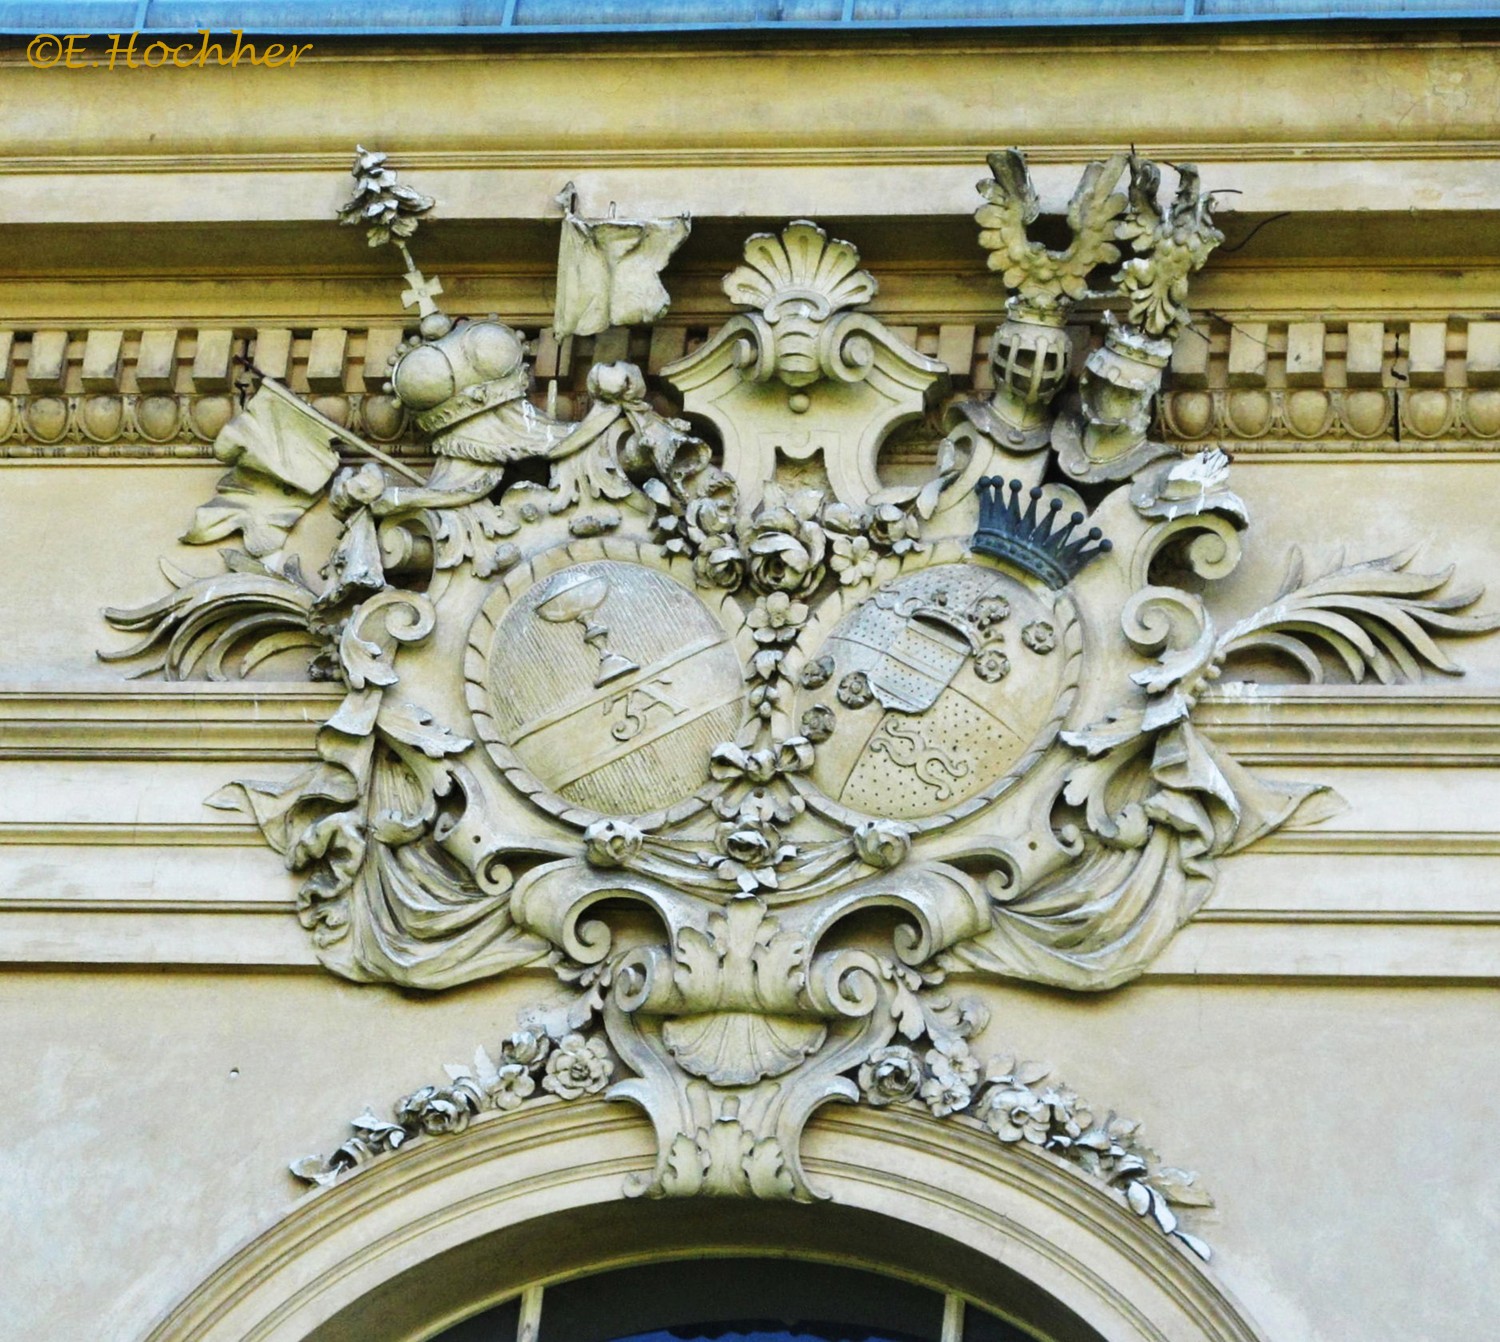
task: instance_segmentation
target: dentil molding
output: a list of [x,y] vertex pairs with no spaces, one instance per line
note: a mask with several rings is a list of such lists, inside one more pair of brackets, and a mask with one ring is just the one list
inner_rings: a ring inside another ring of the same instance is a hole
[[[391,360],[412,329],[390,326],[69,328],[0,330],[0,461],[213,461],[213,444],[251,385],[252,370],[279,380],[350,432],[399,456],[425,460],[430,453],[406,406],[388,390]],[[1252,313],[1231,318],[1200,316],[1176,339],[1152,431],[1168,443],[1229,446],[1236,455],[1490,451],[1500,442],[1500,321],[1457,313],[1444,320],[1354,319],[1312,313],[1300,318],[1261,319]],[[713,327],[664,317],[656,322],[559,340],[546,328],[529,333],[536,408],[581,413],[592,401],[586,376],[593,365],[629,358],[651,376],[707,342]],[[955,401],[994,388],[988,350],[996,327],[981,320],[889,326],[911,348],[944,364]],[[1104,336],[1098,318],[1068,323],[1069,357],[1075,366]],[[897,443],[887,449],[893,465],[912,456],[918,445]]]

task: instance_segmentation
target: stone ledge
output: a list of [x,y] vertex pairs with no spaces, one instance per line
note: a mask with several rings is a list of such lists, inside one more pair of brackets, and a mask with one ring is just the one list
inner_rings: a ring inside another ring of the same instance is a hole
[[1483,691],[1440,692],[1373,686],[1264,686],[1245,682],[1226,685],[1204,697],[1194,722],[1244,764],[1351,764],[1439,766],[1478,766],[1500,763],[1500,694]]
[[[293,909],[294,881],[243,818],[200,811],[202,767],[161,794],[188,798],[138,819],[139,809],[45,816],[12,805],[0,831],[0,961],[8,965],[213,966],[264,969],[310,968],[317,962]],[[1320,827],[1274,834],[1231,862],[1231,879],[1147,975],[1202,980],[1302,977],[1500,981],[1500,905],[1486,897],[1482,874],[1500,853],[1500,837],[1479,815],[1451,817],[1446,828]],[[339,701],[338,687],[300,683],[225,683],[15,685],[0,690],[0,755],[23,769],[46,761],[65,769],[69,760],[114,760],[124,769],[163,763],[172,773],[215,761],[267,760],[293,765],[311,757],[316,726]],[[1371,687],[1246,687],[1222,687],[1201,705],[1204,731],[1257,765],[1387,769],[1500,765],[1500,694]],[[1330,902],[1317,862],[1364,862],[1348,899]],[[113,872],[103,884],[79,873]]]
[[[892,217],[919,220],[972,213],[974,180],[993,138],[954,162],[945,146],[929,157],[921,145],[887,156],[875,148],[846,148],[843,162],[832,162],[821,145],[789,157],[758,157],[754,145],[720,149],[709,163],[700,152],[678,156],[650,150],[603,160],[598,151],[545,148],[502,167],[475,154],[471,166],[425,166],[419,153],[402,154],[400,164],[416,186],[443,201],[445,221],[497,223],[556,219],[555,192],[571,177],[586,202],[632,201],[636,209],[667,215],[687,209],[702,220],[744,217],[747,200],[763,215],[789,217],[813,213],[829,219]],[[81,164],[69,154],[28,156],[7,173],[7,222],[34,227],[70,226],[80,222],[78,201],[87,199],[90,224],[130,226],[325,222],[333,204],[329,187],[350,161],[347,153],[327,156],[277,155],[242,170],[237,156],[206,155],[199,159],[128,155]],[[1492,143],[1464,144],[1470,155],[1391,148],[1353,161],[1337,150],[1323,160],[1324,145],[1257,143],[1244,155],[1213,152],[1213,146],[1185,146],[1208,182],[1231,181],[1260,212],[1354,213],[1390,210],[1394,201],[1408,202],[1417,219],[1457,207],[1476,212],[1500,208],[1500,194],[1492,175],[1474,171],[1495,161]],[[1036,176],[1044,210],[1061,213],[1085,157],[1072,150],[1064,162],[1040,163]],[[1036,136],[1013,132],[1010,138],[1032,145]],[[1153,143],[1143,139],[1140,148],[1158,154]]]
[[[1249,914],[1225,911],[1202,915],[1185,926],[1143,977],[1147,980],[1234,981],[1297,979],[1500,982],[1500,913],[1442,912],[1414,915],[1291,910]],[[0,967],[211,968],[257,971],[316,970],[317,964],[311,943],[288,905],[248,902],[198,908],[169,905],[98,907],[92,902],[67,911],[30,904],[11,910],[0,900]]]
[[148,683],[0,687],[0,759],[301,760],[311,758],[316,727],[335,709],[343,691],[332,685],[266,682],[225,684],[204,682]]
[[[237,682],[233,684],[194,681],[0,686],[0,759],[310,760],[317,727],[336,707],[343,693],[336,685],[304,682]],[[1246,764],[1452,765],[1473,767],[1500,764],[1500,693],[1481,691],[1443,692],[1370,686],[1261,686],[1225,686],[1204,698],[1197,720],[1202,729]]]

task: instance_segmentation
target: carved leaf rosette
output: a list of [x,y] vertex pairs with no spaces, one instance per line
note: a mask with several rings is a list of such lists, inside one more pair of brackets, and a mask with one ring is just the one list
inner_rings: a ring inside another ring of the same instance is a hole
[[[524,342],[498,320],[450,322],[412,265],[423,330],[395,362],[392,385],[430,440],[436,463],[424,479],[394,464],[337,467],[336,428],[269,381],[224,432],[232,464],[204,541],[242,535],[221,576],[190,581],[142,612],[112,612],[170,676],[222,675],[311,645],[312,669],[348,691],[318,735],[318,763],[291,780],[237,782],[216,801],[246,809],[301,881],[298,910],[328,968],[348,978],[440,989],[529,965],[553,966],[565,989],[500,1050],[402,1102],[392,1123],[366,1115],[333,1159],[301,1171],[324,1180],[381,1150],[539,1095],[603,1094],[644,1108],[656,1128],[660,1159],[634,1193],[815,1197],[798,1152],[808,1116],[828,1101],[924,1105],[938,1117],[961,1113],[1085,1169],[1173,1233],[1168,1201],[1203,1201],[1187,1175],[1153,1168],[1130,1123],[1091,1110],[1033,1065],[970,1056],[982,1013],[954,993],[965,980],[998,978],[1098,991],[1136,977],[1211,893],[1217,861],[1279,827],[1320,818],[1324,789],[1256,778],[1196,730],[1192,714],[1202,690],[1251,652],[1317,680],[1330,662],[1354,679],[1457,672],[1437,640],[1494,624],[1461,611],[1477,598],[1393,556],[1308,579],[1298,570],[1267,607],[1240,620],[1216,620],[1205,593],[1236,567],[1247,517],[1216,451],[1182,459],[1148,437],[1149,410],[1194,270],[1218,239],[1190,174],[1170,209],[1157,208],[1155,168],[1124,156],[1091,167],[1070,212],[1074,245],[1052,253],[1025,236],[1036,207],[1023,159],[994,155],[978,221],[1012,296],[992,349],[994,394],[947,405],[947,373],[863,310],[877,292],[855,249],[806,221],[751,239],[724,289],[745,311],[664,373],[656,402],[632,365],[596,366],[584,419],[556,421],[531,404]],[[1129,246],[1135,254],[1110,281],[1125,307],[1075,381],[1058,342],[1067,306]],[[283,548],[303,508],[327,504],[343,525],[320,581],[309,581]],[[930,469],[902,483],[883,480],[876,461],[898,427],[931,444]],[[669,392],[687,419],[661,414]]]

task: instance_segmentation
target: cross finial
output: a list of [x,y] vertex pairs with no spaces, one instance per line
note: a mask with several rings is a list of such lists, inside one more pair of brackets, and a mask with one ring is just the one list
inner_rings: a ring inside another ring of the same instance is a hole
[[410,286],[401,295],[403,306],[409,308],[416,307],[420,316],[425,317],[438,311],[436,297],[443,292],[440,280],[435,277],[431,279],[425,278],[420,270],[413,268],[404,275]]

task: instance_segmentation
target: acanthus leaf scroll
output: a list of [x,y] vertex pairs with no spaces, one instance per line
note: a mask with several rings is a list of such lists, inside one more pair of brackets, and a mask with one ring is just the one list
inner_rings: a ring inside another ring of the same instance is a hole
[[[1195,271],[1220,238],[1190,167],[1171,206],[1158,206],[1159,171],[1131,154],[1090,165],[1068,212],[1072,243],[1050,251],[1027,235],[1038,208],[1021,155],[992,155],[979,236],[1011,294],[991,347],[993,394],[948,403],[946,371],[864,310],[877,291],[855,248],[805,220],[751,238],[724,291],[743,312],[649,383],[633,364],[595,365],[583,418],[562,420],[533,405],[525,340],[497,318],[454,322],[407,247],[428,202],[364,152],[355,167],[374,244],[400,248],[421,330],[396,355],[390,381],[437,459],[425,478],[375,462],[329,470],[336,431],[271,382],[223,432],[243,488],[289,491],[297,507],[264,523],[256,510],[185,538],[198,544],[242,532],[221,576],[192,580],[141,611],[107,613],[167,677],[242,675],[262,659],[311,648],[310,673],[342,683],[347,697],[318,733],[316,762],[292,779],[232,783],[214,802],[244,809],[301,880],[297,907],[324,964],[342,976],[437,990],[527,965],[553,965],[565,993],[544,1029],[399,1112],[395,1126],[372,1118],[320,1179],[412,1136],[506,1109],[541,1089],[636,1102],[656,1125],[659,1161],[634,1193],[815,1198],[799,1145],[808,1117],[826,1102],[925,1103],[935,1115],[970,1111],[1000,1136],[1064,1154],[1173,1234],[1166,1183],[1151,1184],[1125,1125],[1089,1119],[1071,1093],[967,1059],[975,1015],[949,996],[965,978],[1005,978],[1096,992],[1136,977],[1211,893],[1219,860],[1280,827],[1317,820],[1331,800],[1322,786],[1258,779],[1194,726],[1198,697],[1252,651],[1318,680],[1330,658],[1354,680],[1459,672],[1438,640],[1496,626],[1404,553],[1306,579],[1298,565],[1266,608],[1238,620],[1215,616],[1207,592],[1236,566],[1249,518],[1217,451],[1184,457],[1149,437],[1150,414]],[[1074,383],[1067,312],[1128,251],[1107,292],[1124,300]],[[317,583],[281,547],[306,499],[324,500],[342,527]],[[892,431],[928,424],[933,460],[925,479],[886,484],[876,459]],[[717,448],[662,407],[668,390],[719,438]]]

